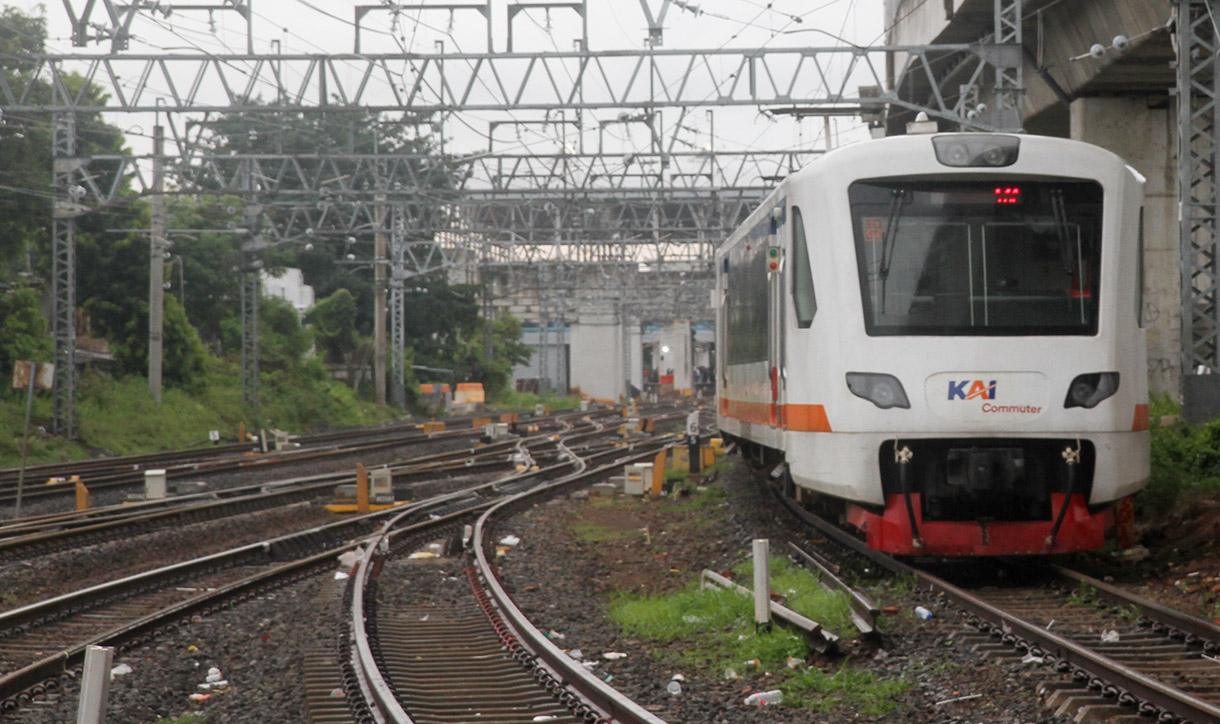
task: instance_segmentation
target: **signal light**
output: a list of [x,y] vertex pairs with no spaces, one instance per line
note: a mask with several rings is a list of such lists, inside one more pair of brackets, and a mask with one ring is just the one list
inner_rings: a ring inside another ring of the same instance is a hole
[[773,246],[768,248],[767,253],[767,267],[769,272],[778,272],[781,264],[782,252],[780,248],[781,247]]

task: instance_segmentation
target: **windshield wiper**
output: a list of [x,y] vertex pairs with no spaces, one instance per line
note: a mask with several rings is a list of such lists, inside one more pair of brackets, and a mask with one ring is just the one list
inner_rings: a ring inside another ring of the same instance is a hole
[[1075,272],[1076,264],[1073,252],[1063,193],[1061,189],[1053,189],[1050,197],[1056,232],[1058,237],[1062,262],[1066,274],[1071,275]]
[[878,271],[878,277],[881,281],[879,305],[879,313],[885,313],[886,299],[886,283],[891,266],[895,245],[898,224],[900,220],[906,193],[906,189],[893,189],[887,221],[883,239],[880,265]]

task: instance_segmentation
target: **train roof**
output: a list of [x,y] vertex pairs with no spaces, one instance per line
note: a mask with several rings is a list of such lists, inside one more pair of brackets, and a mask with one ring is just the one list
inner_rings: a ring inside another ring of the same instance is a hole
[[[806,177],[841,172],[855,177],[919,175],[972,172],[983,174],[990,172],[1031,174],[1076,175],[1085,167],[1109,165],[1113,168],[1128,167],[1123,159],[1109,150],[1085,142],[1057,137],[1025,134],[977,133],[937,133],[901,135],[852,143],[827,152],[790,176],[788,180],[799,181]],[[1016,145],[1015,161],[1001,165],[974,164],[955,166],[943,163],[943,150],[938,158],[937,146],[944,148],[956,142],[985,145],[989,139]],[[1079,166],[1086,158],[1090,166]]]

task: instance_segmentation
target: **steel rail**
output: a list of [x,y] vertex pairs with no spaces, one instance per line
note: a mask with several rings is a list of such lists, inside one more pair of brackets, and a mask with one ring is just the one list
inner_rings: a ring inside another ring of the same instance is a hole
[[[888,555],[871,549],[863,542],[834,525],[794,504],[785,496],[778,496],[795,515],[841,544],[895,573],[912,576],[1002,634],[1008,641],[1042,657],[1061,671],[1067,671],[1086,680],[1098,680],[1114,684],[1135,697],[1169,714],[1194,722],[1220,722],[1220,708],[1158,681],[1092,650],[1088,647],[1056,634],[991,605],[982,599],[932,574],[905,564]],[[1106,586],[1108,595],[1118,595],[1117,589]],[[1150,606],[1144,611],[1153,612],[1158,607]]]
[[543,490],[527,491],[500,502],[488,509],[475,524],[470,546],[477,562],[477,572],[485,587],[489,591],[506,623],[520,641],[557,674],[556,678],[577,692],[581,697],[605,713],[606,718],[627,724],[665,724],[663,720],[611,687],[579,663],[568,656],[529,621],[501,585],[487,556],[486,536],[491,521],[498,513],[529,498],[605,474],[627,462],[651,458],[663,445],[659,445],[654,449],[626,457],[591,470],[583,471],[549,485]]
[[[643,450],[624,451],[621,447],[601,450],[589,455],[589,460],[607,458],[613,461],[594,469],[568,445],[569,440],[559,440],[561,462],[543,469],[506,477],[489,485],[494,490],[507,490],[511,485],[536,481],[529,490],[488,502],[484,513],[475,523],[469,543],[478,566],[478,578],[494,598],[497,612],[507,620],[506,624],[513,634],[552,674],[552,679],[572,689],[594,710],[623,721],[644,724],[664,724],[661,720],[616,692],[570,659],[527,621],[490,573],[482,539],[486,523],[494,513],[538,496],[551,494],[595,477],[602,477],[626,462],[648,458],[667,443],[664,439],[651,438]],[[403,724],[410,724],[414,721],[398,700],[395,690],[382,671],[376,649],[370,637],[364,593],[393,547],[392,541],[405,533],[394,529],[396,521],[387,522],[380,533],[365,545],[363,556],[352,579],[350,630],[352,635],[350,666],[358,681],[360,690],[375,720]],[[576,432],[568,439],[584,439],[607,432],[603,429],[592,433]],[[569,702],[580,701],[567,696]]]

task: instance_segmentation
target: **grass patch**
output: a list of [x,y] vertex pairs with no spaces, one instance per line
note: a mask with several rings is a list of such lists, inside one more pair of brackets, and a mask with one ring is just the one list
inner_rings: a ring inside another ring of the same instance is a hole
[[841,709],[871,716],[884,716],[898,707],[893,698],[911,688],[905,681],[882,680],[870,672],[854,669],[845,665],[832,675],[815,668],[801,669],[780,687],[785,693],[784,703],[808,708],[814,711],[825,713]]
[[[791,563],[787,558],[773,555],[770,562],[771,590],[784,596],[787,607],[820,623],[826,628],[842,636],[853,629],[849,600],[846,594],[837,590],[828,590],[822,587],[810,572]],[[752,581],[754,563],[749,559],[733,569],[741,581]]]
[[[341,427],[377,424],[396,417],[395,411],[356,398],[348,387],[329,378],[320,364],[308,362],[292,372],[269,370],[260,375],[260,417],[241,402],[240,373],[235,364],[209,358],[206,374],[189,390],[166,386],[161,406],[154,402],[144,377],[115,378],[90,372],[78,378],[77,419],[79,443],[54,437],[44,431],[52,428],[52,402],[50,393],[36,393],[28,465],[82,459],[100,451],[115,455],[135,454],[208,445],[209,430],[219,430],[223,440],[235,440],[240,421],[252,432],[275,427],[297,433],[310,431],[317,426]],[[25,402],[25,394],[11,391],[0,393],[0,467],[16,467],[20,464]]]
[[[784,703],[821,712],[846,710],[880,716],[896,708],[895,696],[910,688],[905,681],[883,681],[871,673],[844,666],[832,674],[808,667],[788,668],[789,659],[806,659],[811,653],[804,639],[777,626],[770,631],[757,631],[753,623],[753,600],[736,592],[714,588],[702,589],[694,584],[680,592],[664,595],[618,594],[611,599],[610,617],[627,635],[658,643],[682,642],[695,645],[679,654],[682,664],[721,671],[731,668],[748,677],[755,671],[771,673],[784,695]],[[823,624],[827,629],[845,633],[851,628],[850,613],[845,595],[824,591],[808,573],[777,557],[772,560],[772,589],[786,594],[788,606]],[[749,563],[737,568],[749,572]]]
[[573,520],[568,527],[578,540],[586,543],[593,544],[622,541],[640,538],[643,534],[639,530],[614,528]]
[[582,397],[575,395],[562,396],[551,394],[543,395],[508,390],[498,393],[494,393],[485,406],[489,410],[515,411],[520,410],[533,410],[537,404],[547,405],[553,411],[579,409]]
[[164,718],[158,720],[156,724],[202,724],[206,721],[206,717],[202,715],[192,713],[188,713],[174,719]]

